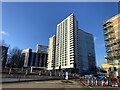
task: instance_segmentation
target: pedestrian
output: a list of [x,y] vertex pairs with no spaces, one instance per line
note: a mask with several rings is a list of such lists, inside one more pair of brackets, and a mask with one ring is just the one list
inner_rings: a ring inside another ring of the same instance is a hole
[[68,80],[68,72],[66,72],[65,75],[65,79]]

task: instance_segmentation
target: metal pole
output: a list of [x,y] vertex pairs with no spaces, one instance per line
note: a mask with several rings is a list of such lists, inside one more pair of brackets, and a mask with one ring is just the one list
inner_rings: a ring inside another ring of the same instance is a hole
[[26,69],[26,76],[28,72],[27,71]]
[[31,74],[33,70],[33,67],[31,67],[31,72],[30,70]]
[[51,71],[50,72],[50,76],[52,76]]
[[39,71],[39,75],[41,75],[41,71]]
[[9,74],[11,74],[11,69],[10,67]]

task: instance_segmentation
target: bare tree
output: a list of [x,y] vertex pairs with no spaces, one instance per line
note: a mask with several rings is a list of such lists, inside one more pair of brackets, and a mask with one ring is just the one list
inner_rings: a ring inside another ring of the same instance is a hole
[[24,58],[23,54],[21,54],[22,49],[21,51],[19,48],[15,47],[14,48],[10,50],[8,57],[8,63],[9,67],[18,68],[24,67],[23,66],[24,62]]
[[5,46],[9,48],[11,46],[4,41],[6,40],[0,40],[0,46]]

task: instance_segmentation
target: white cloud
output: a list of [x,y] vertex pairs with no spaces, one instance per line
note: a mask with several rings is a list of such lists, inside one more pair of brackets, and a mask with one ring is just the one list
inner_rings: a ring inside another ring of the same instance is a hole
[[4,31],[0,31],[0,35],[4,35],[8,36],[8,33]]

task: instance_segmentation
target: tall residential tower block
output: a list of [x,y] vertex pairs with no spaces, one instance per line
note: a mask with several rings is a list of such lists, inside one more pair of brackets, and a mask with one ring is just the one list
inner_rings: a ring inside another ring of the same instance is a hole
[[[81,73],[90,71],[90,69],[95,68],[96,64],[95,57],[94,42],[93,35],[83,31],[83,30],[78,29],[78,22],[74,14],[72,14],[58,24],[57,25],[56,40],[54,41],[55,43],[55,49],[55,53],[53,57],[55,56],[55,65],[55,69],[61,69],[66,70],[66,69],[70,72],[72,72]],[[49,50],[52,50],[51,45],[54,45],[54,44],[49,44]],[[48,58],[48,62],[49,61],[54,61],[53,59],[49,60],[51,58]],[[49,42],[53,43],[52,42],[51,39]],[[50,54],[49,52],[48,55]],[[49,62],[48,65],[49,67]]]

